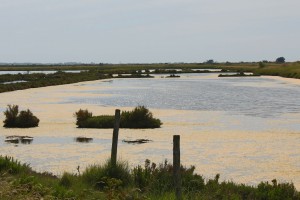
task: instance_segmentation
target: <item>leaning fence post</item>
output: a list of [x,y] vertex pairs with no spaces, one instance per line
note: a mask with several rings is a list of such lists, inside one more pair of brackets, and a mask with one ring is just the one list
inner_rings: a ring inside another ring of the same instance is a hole
[[117,158],[117,154],[118,138],[120,122],[120,110],[118,109],[116,109],[115,112],[114,131],[113,129],[112,143],[111,158],[111,163],[114,168],[116,166]]
[[173,138],[173,172],[174,182],[176,198],[177,200],[181,200],[182,199],[181,184],[180,164],[180,135],[174,135]]

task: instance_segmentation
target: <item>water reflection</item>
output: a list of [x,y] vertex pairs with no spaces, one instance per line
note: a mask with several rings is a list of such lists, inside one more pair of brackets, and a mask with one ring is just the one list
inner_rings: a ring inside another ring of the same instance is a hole
[[126,139],[122,140],[122,142],[130,144],[142,144],[152,142],[154,141],[147,139],[143,139],[129,140],[124,140]]
[[15,136],[7,136],[5,140],[6,143],[17,144],[21,143],[22,144],[31,144],[33,141],[33,137],[27,136],[19,136],[13,135]]
[[96,85],[92,82],[90,86],[96,86],[89,90],[84,90],[84,94],[101,94],[101,96],[83,95],[80,97],[71,97],[63,103],[86,104],[90,104],[120,107],[134,107],[138,105],[144,105],[148,107],[162,109],[221,111],[230,112],[230,114],[251,116],[265,118],[270,118],[277,117],[286,113],[299,113],[300,109],[299,105],[300,99],[300,88],[290,85],[285,85],[278,82],[272,82],[272,80],[258,77],[243,78],[239,77],[235,78],[213,78],[209,79],[195,78],[191,78],[184,79],[180,78],[176,79],[155,79],[154,81],[150,79],[117,79],[109,83],[101,82]]
[[81,137],[78,137],[74,138],[75,141],[81,143],[89,143],[93,141],[93,138]]
[[19,81],[13,81],[0,83],[1,84],[5,84],[3,85],[9,84],[20,83],[24,83],[29,81],[21,80],[17,80]]

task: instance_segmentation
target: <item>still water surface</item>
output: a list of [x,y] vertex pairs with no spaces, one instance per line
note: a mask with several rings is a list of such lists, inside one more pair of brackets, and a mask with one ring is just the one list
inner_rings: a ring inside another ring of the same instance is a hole
[[[0,151],[2,155],[11,155],[24,162],[30,163],[33,168],[40,171],[47,170],[59,175],[65,170],[75,173],[78,164],[83,168],[88,165],[105,160],[110,154],[112,130],[82,129],[77,129],[72,114],[80,108],[87,108],[96,115],[105,114],[113,114],[115,108],[128,109],[138,105],[147,105],[155,116],[161,119],[164,123],[161,129],[140,130],[124,129],[120,130],[119,143],[119,154],[123,159],[128,160],[132,166],[143,163],[146,157],[156,162],[161,162],[166,158],[172,161],[172,135],[181,134],[182,162],[186,165],[196,165],[196,171],[207,177],[220,173],[222,178],[250,184],[256,184],[261,181],[269,181],[276,178],[282,181],[293,181],[299,190],[300,186],[300,122],[300,85],[290,83],[280,79],[274,79],[262,77],[232,78],[218,78],[216,74],[182,74],[180,78],[163,78],[159,75],[152,79],[119,79],[87,82],[67,85],[26,90],[0,94],[0,121],[4,119],[2,112],[8,103],[21,105],[21,109],[30,108],[41,120],[40,126],[32,129],[10,129],[0,128]],[[4,142],[6,136],[13,135],[28,135],[34,138],[30,144],[12,144]],[[123,139],[152,139],[151,143],[139,145],[132,145],[122,142]],[[91,143],[77,143],[74,138],[81,136],[93,138]]]
[[[136,79],[118,79],[111,81],[89,84],[96,89],[82,91],[83,94],[106,94],[106,97],[101,96],[87,97],[83,95],[80,97],[71,97],[64,102],[71,103],[91,104],[107,106],[117,106],[133,107],[139,105],[145,105],[151,108],[188,110],[217,111],[224,111],[233,114],[266,118],[270,117],[275,118],[288,113],[300,113],[300,86],[289,84],[268,78],[255,77],[239,78],[211,78],[206,74],[182,74],[182,78]],[[98,89],[98,87],[106,87],[103,89]]]

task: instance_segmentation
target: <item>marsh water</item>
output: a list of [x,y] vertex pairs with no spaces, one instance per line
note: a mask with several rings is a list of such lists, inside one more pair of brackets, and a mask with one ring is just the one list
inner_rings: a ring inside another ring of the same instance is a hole
[[[29,108],[40,118],[41,122],[39,127],[31,129],[10,129],[0,128],[0,151],[2,155],[11,155],[24,162],[30,163],[33,168],[39,171],[46,170],[60,175],[63,171],[75,172],[78,165],[82,168],[94,163],[100,163],[107,159],[110,154],[112,129],[76,129],[73,113],[80,108],[89,109],[94,115],[109,114],[114,114],[114,109],[129,110],[138,105],[146,105],[163,123],[162,128],[137,130],[133,129],[120,129],[119,148],[118,152],[121,159],[128,160],[131,166],[142,165],[146,157],[155,162],[162,162],[166,159],[172,161],[172,135],[181,134],[181,141],[182,163],[187,166],[195,164],[197,172],[209,178],[220,172],[222,180],[231,180],[251,184],[256,184],[261,181],[269,181],[276,177],[279,181],[293,181],[298,189],[300,188],[300,102],[300,82],[291,82],[284,79],[265,77],[250,77],[218,78],[217,74],[181,74],[179,78],[164,78],[163,74],[151,79],[116,79],[78,83],[74,84],[18,91],[0,94],[0,100],[1,122],[4,118],[3,113],[7,104],[16,104],[25,109]],[[34,137],[30,144],[15,144],[5,142],[5,136],[19,135]],[[150,143],[135,145],[122,142],[129,139],[150,139]],[[76,141],[75,137],[83,137],[94,138],[89,142],[81,143]]]

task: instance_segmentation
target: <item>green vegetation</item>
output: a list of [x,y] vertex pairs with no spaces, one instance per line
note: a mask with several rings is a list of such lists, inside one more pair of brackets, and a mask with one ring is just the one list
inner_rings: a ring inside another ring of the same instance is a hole
[[[13,199],[77,199],[109,199],[124,200],[129,199],[134,200],[159,199],[175,199],[172,174],[173,166],[166,161],[161,164],[152,163],[147,159],[144,166],[138,166],[132,169],[129,169],[127,162],[119,162],[116,167],[112,167],[109,160],[102,165],[93,165],[88,167],[81,174],[79,168],[77,174],[64,173],[61,178],[59,178],[48,173],[38,173],[33,171],[28,165],[20,163],[12,158],[0,156],[0,199],[6,200]],[[256,186],[248,186],[244,184],[237,184],[233,182],[219,181],[220,176],[218,175],[213,179],[205,179],[194,172],[195,167],[182,167],[181,168],[183,199],[266,199],[275,200],[283,199],[300,200],[300,194],[295,188],[292,183],[279,183],[274,179],[272,183],[262,182]]]
[[258,69],[254,69],[253,72],[257,74],[263,75],[278,76],[289,78],[293,78],[300,79],[300,63],[296,63],[293,65],[289,65],[283,64],[280,66],[275,67],[271,65],[267,65],[266,67]]
[[269,62],[263,61],[262,64],[254,63],[239,63],[241,64],[233,63],[222,66],[222,69],[226,70],[230,72],[251,72],[254,74],[259,75],[278,76],[288,78],[293,78],[300,79],[300,62],[286,63],[279,63]]
[[81,109],[77,112],[75,112],[74,117],[76,117],[77,121],[76,124],[78,127],[82,127],[83,126],[83,122],[87,120],[87,119],[92,117],[92,113],[87,110],[88,109],[84,110]]
[[[85,81],[97,80],[109,78],[152,78],[151,74],[165,74],[196,73],[206,73],[210,71],[198,71],[201,69],[221,69],[222,71],[237,72],[253,72],[254,74],[278,76],[293,78],[300,78],[300,62],[286,63],[284,57],[279,57],[273,62],[266,61],[258,62],[246,62],[234,63],[228,62],[222,63],[218,63],[212,60],[202,63],[169,63],[147,64],[104,64],[66,65],[14,65],[0,66],[0,71],[29,71],[36,70],[40,71],[53,70],[58,70],[58,72],[53,74],[30,74],[0,75],[0,93],[3,92],[33,88],[74,83]],[[64,70],[86,70],[79,73],[66,73],[61,71]],[[12,82],[14,81],[27,81],[25,82],[14,83],[8,84],[2,84],[6,82]],[[145,70],[146,75],[142,75],[142,70]],[[113,77],[113,74],[117,74],[120,76]],[[130,76],[126,76],[123,74],[131,74]],[[181,71],[176,70],[181,68]],[[219,73],[217,72],[209,72],[212,73]]]
[[[146,107],[142,106],[138,106],[131,111],[122,111],[121,116],[120,128],[159,128],[162,124],[160,120],[153,117],[152,113]],[[114,116],[106,115],[96,116],[92,116],[92,114],[88,110],[84,110],[80,109],[79,111],[74,114],[77,120],[76,125],[80,128],[113,128],[114,126]]]
[[[67,73],[59,71],[59,72],[52,74],[19,74],[11,75],[13,74],[0,75],[0,89],[0,93],[3,92],[11,91],[20,90],[31,88],[43,87],[47,86],[67,84],[80,82],[84,81],[99,80],[99,79],[112,78],[108,75],[99,73],[95,71],[90,72],[72,73]],[[7,84],[1,84],[5,82],[20,81],[20,80],[24,81],[28,81],[26,82]]]
[[9,128],[24,128],[37,127],[39,123],[39,119],[35,116],[34,116],[32,112],[28,109],[24,111],[20,111],[20,114],[18,105],[8,105],[8,107],[4,113],[4,114],[6,118],[3,122],[4,122],[4,125],[2,126]]

